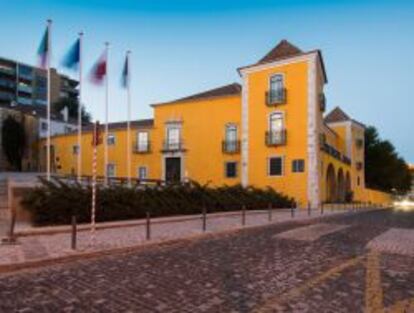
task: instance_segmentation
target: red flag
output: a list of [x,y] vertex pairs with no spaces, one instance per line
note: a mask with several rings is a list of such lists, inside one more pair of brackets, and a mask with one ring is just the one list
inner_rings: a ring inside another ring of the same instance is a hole
[[102,84],[107,73],[107,64],[106,53],[104,52],[92,68],[90,78],[93,83],[98,85]]

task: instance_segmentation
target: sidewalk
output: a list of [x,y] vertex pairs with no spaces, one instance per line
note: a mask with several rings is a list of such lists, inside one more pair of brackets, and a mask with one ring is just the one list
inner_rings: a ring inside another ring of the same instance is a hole
[[[164,218],[152,218],[150,230],[151,239],[147,240],[146,220],[141,220],[106,223],[99,224],[95,233],[93,245],[89,225],[80,225],[77,231],[77,250],[71,250],[71,236],[70,227],[64,226],[37,228],[29,228],[17,229],[17,245],[0,245],[0,272],[14,265],[20,265],[41,264],[41,262],[77,256],[85,256],[99,252],[105,252],[130,248],[151,244],[215,233],[263,225],[276,224],[288,221],[308,221],[321,217],[321,211],[312,210],[310,217],[307,210],[297,210],[293,219],[291,215],[291,210],[272,210],[272,220],[269,222],[269,211],[246,211],[245,226],[242,226],[242,215],[240,211],[234,212],[208,214],[207,219],[207,231],[203,233],[201,215]],[[329,216],[341,214],[353,214],[346,210],[338,210],[336,211],[325,211],[323,216]]]

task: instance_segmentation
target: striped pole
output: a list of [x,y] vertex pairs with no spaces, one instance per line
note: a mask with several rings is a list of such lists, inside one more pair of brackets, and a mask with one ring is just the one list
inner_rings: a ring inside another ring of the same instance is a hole
[[83,34],[81,31],[79,34],[80,55],[79,62],[79,85],[78,118],[78,144],[77,167],[77,178],[78,182],[81,182],[82,172],[82,109],[83,101],[82,74],[82,61],[83,39]]
[[96,187],[97,165],[97,156],[98,134],[99,129],[98,131],[99,124],[95,122],[94,128],[94,132],[93,137],[94,135],[93,146],[93,152],[92,173],[92,193],[91,214],[91,232],[90,236],[91,246],[95,246],[96,225],[95,221],[96,211]]
[[50,180],[51,176],[51,69],[51,42],[52,20],[49,19],[47,22],[48,33],[47,42],[47,95],[47,141],[46,156],[47,160],[46,164],[47,180]]

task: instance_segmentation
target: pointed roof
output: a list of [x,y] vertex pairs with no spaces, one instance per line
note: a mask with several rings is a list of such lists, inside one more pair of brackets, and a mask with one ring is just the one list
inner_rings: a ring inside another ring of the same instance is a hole
[[347,114],[339,107],[335,107],[332,111],[325,116],[324,121],[326,124],[333,123],[341,122],[350,121],[356,124],[357,124],[363,128],[367,127],[362,123],[358,121],[353,119]]
[[347,121],[351,120],[351,119],[341,108],[337,107],[331,111],[331,112],[326,115],[324,119],[326,123],[333,123]]
[[154,106],[172,103],[178,102],[182,102],[194,100],[198,100],[219,97],[237,95],[241,95],[241,85],[237,83],[234,83],[227,85],[216,88],[210,90],[195,94],[182,98],[164,103],[154,104],[152,105]]
[[267,63],[275,61],[281,59],[298,55],[302,54],[304,52],[292,44],[288,41],[284,39],[283,39],[268,53],[260,60],[259,60],[258,64]]

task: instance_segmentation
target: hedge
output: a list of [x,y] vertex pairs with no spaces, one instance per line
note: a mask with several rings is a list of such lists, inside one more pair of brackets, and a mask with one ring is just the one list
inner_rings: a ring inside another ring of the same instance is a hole
[[[245,188],[239,185],[233,186],[211,187],[191,182],[187,184],[172,185],[153,187],[140,185],[132,187],[124,185],[118,185],[106,187],[97,186],[96,222],[136,219],[145,218],[147,210],[154,217],[193,214],[200,214],[204,205],[208,212],[221,212],[239,210],[243,204],[249,210],[266,208],[270,203],[275,208],[285,208],[292,205],[293,200],[277,192],[271,188],[261,189],[251,187]],[[50,181],[41,179],[41,185],[31,190],[23,198],[21,205],[31,213],[34,225],[41,226],[70,224],[72,214],[76,215],[78,223],[85,223],[90,222],[91,195],[91,187],[55,178]]]

